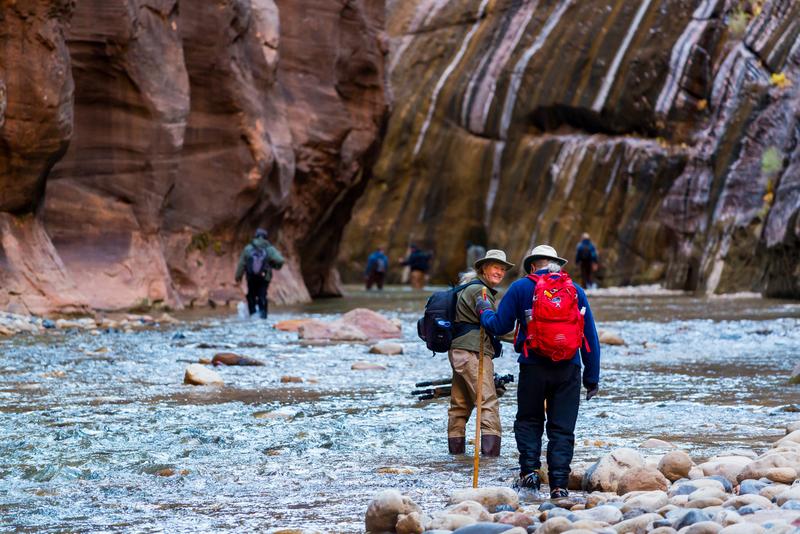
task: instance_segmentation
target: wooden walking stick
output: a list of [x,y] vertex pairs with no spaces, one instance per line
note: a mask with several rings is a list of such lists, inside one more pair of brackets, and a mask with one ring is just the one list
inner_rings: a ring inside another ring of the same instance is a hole
[[[484,329],[481,325],[479,332],[480,338],[480,342],[478,370],[478,378],[476,392],[476,406],[477,406],[474,448],[473,483],[473,488],[478,488],[478,483],[481,441],[481,420],[482,398],[483,368],[484,370]],[[486,300],[486,289],[482,288],[482,298]]]

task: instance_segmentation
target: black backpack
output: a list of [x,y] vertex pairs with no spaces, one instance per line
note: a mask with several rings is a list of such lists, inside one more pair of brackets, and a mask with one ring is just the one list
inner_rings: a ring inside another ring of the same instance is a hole
[[456,308],[459,292],[471,285],[483,283],[479,280],[474,280],[469,283],[453,287],[449,289],[433,293],[427,301],[424,314],[417,322],[418,335],[426,344],[427,348],[433,352],[448,352],[455,335],[455,322]]
[[269,268],[268,257],[267,251],[258,247],[254,247],[247,261],[247,271],[249,276],[258,276],[263,278],[267,278],[267,272]]

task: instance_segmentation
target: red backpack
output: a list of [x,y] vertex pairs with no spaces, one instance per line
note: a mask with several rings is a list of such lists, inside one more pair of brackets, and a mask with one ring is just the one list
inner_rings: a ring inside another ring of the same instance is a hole
[[584,310],[579,311],[577,290],[568,274],[560,272],[541,275],[532,274],[527,277],[536,283],[532,305],[532,316],[527,325],[527,334],[524,347],[525,357],[531,351],[555,361],[571,359],[584,342]]

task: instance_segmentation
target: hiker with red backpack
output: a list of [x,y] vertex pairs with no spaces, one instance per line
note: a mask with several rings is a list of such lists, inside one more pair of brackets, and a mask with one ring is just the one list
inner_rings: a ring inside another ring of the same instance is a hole
[[248,309],[251,316],[258,310],[261,318],[266,320],[268,312],[267,290],[272,278],[272,269],[281,269],[285,261],[280,252],[267,240],[268,234],[266,230],[259,228],[255,233],[253,240],[245,247],[240,256],[236,271],[235,278],[236,283],[240,285],[242,277],[246,272],[247,278],[247,299]]
[[515,349],[519,354],[518,409],[514,426],[520,462],[520,476],[516,486],[540,491],[541,445],[542,433],[546,430],[548,438],[547,460],[551,499],[566,497],[571,463],[574,449],[574,431],[579,407],[581,381],[587,390],[586,401],[598,394],[600,347],[592,313],[584,290],[560,269],[568,261],[558,256],[554,248],[547,245],[539,245],[532,250],[523,262],[525,277],[514,282],[504,296],[495,314],[492,303],[479,298],[475,307],[488,334],[496,335],[511,331],[516,323],[518,330],[515,339]]

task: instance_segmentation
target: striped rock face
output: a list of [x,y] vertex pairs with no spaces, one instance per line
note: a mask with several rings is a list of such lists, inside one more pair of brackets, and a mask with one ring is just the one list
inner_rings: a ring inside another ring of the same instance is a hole
[[352,272],[374,246],[385,245],[393,257],[402,255],[409,240],[435,250],[434,275],[444,281],[464,269],[464,244],[470,239],[506,250],[517,264],[534,243],[550,243],[560,251],[571,251],[586,230],[601,250],[605,284],[664,281],[671,287],[714,291],[757,290],[777,295],[800,295],[798,236],[800,232],[800,150],[798,124],[800,105],[800,3],[789,0],[726,2],[722,0],[409,0],[390,3],[387,24],[392,46],[388,60],[393,108],[377,167],[344,238],[342,257],[346,272]]

